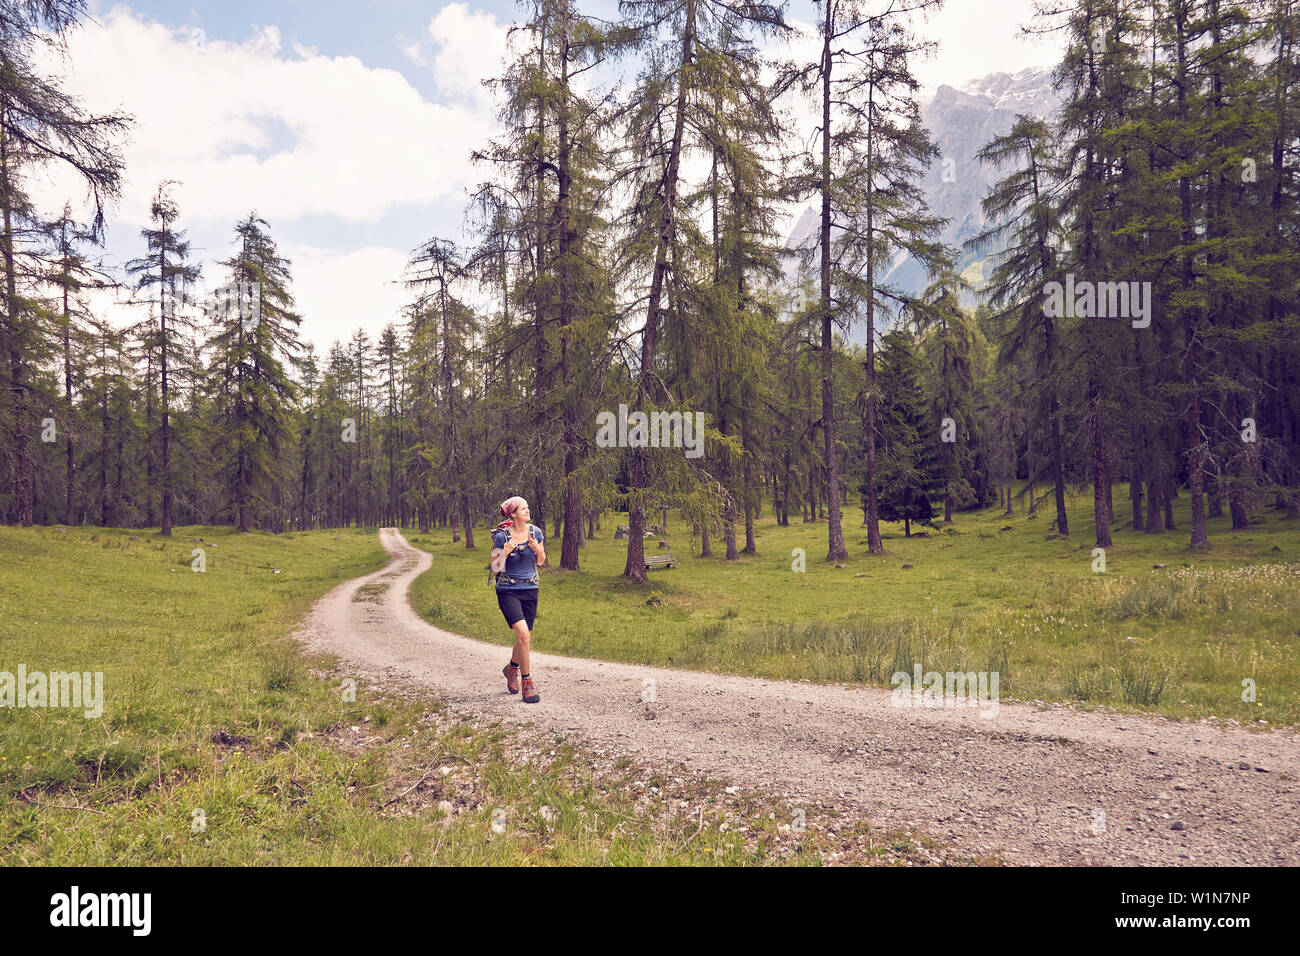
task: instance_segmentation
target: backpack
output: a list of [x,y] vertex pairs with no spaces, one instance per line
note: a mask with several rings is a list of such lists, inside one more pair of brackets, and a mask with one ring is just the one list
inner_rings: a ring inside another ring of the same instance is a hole
[[[492,561],[489,562],[487,582],[489,586],[495,586],[498,576],[503,575],[506,562],[511,552],[503,548],[500,560],[500,567],[496,567]],[[537,527],[530,522],[528,525],[528,532],[530,537],[540,541],[537,537]],[[527,543],[518,546],[523,548]],[[509,532],[507,534],[509,538]]]

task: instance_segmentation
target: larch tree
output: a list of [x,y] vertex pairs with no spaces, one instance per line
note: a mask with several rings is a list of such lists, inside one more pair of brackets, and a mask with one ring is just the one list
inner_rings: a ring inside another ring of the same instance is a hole
[[209,304],[211,369],[210,389],[216,403],[213,446],[219,456],[230,506],[238,532],[250,530],[255,510],[265,503],[269,484],[280,477],[279,450],[288,443],[291,410],[295,407],[297,391],[290,374],[300,368],[302,346],[298,334],[302,316],[295,312],[290,262],[279,254],[266,222],[253,211],[235,226],[236,251],[220,263],[226,269],[229,281]]
[[135,280],[134,291],[149,293],[149,301],[157,306],[156,319],[144,324],[143,347],[151,359],[156,356],[158,364],[160,473],[161,503],[160,534],[170,536],[173,522],[174,480],[172,465],[171,394],[178,363],[187,360],[189,351],[186,347],[196,328],[186,309],[187,290],[198,281],[200,268],[189,262],[190,245],[184,231],[175,227],[180,215],[179,207],[168,194],[172,181],[165,181],[159,187],[151,203],[150,213],[153,226],[140,230],[148,251],[145,256],[128,262],[125,271]]
[[109,288],[113,282],[100,267],[89,260],[82,248],[94,238],[72,217],[70,206],[66,205],[61,215],[52,225],[52,256],[45,282],[54,289],[58,300],[55,305],[57,327],[58,351],[61,361],[63,385],[63,440],[65,444],[64,499],[63,522],[69,526],[76,521],[76,447],[82,424],[75,400],[77,387],[86,377],[89,358],[96,351],[97,337],[94,319],[86,304],[85,294],[88,290]]
[[995,259],[985,294],[1000,318],[1007,318],[1000,340],[1003,363],[1021,354],[1032,358],[1036,388],[1048,437],[1047,455],[1054,492],[1057,533],[1068,537],[1069,525],[1066,504],[1066,461],[1061,397],[1062,361],[1061,331],[1054,316],[1044,309],[1043,290],[1060,273],[1056,255],[1060,240],[1056,224],[1063,169],[1056,155],[1052,131],[1044,120],[1020,115],[1006,134],[994,138],[976,154],[980,161],[1006,171],[1001,179],[995,182],[981,204],[990,225],[968,243],[978,250],[996,241],[1003,244]]
[[[678,401],[658,370],[660,336],[665,322],[683,322],[691,290],[682,271],[704,244],[688,207],[688,191],[683,180],[683,160],[694,148],[712,154],[712,144],[702,135],[728,84],[754,82],[754,76],[743,67],[758,54],[744,38],[786,29],[779,7],[764,3],[731,4],[715,0],[625,0],[622,7],[635,42],[631,45],[644,64],[626,105],[628,120],[625,150],[633,201],[625,220],[627,236],[620,259],[644,279],[644,295],[637,298],[645,313],[634,383],[637,410],[643,414]],[[631,449],[628,477],[629,547],[623,575],[634,581],[645,582],[644,544],[647,504],[668,502],[650,488],[650,455],[643,443]],[[683,474],[658,483],[660,491],[671,490],[670,497],[681,502]],[[737,58],[737,70],[729,76],[716,68],[725,54]],[[668,337],[682,333],[669,328]]]
[[919,185],[920,176],[938,154],[920,120],[913,62],[934,47],[914,34],[912,20],[939,9],[943,0],[905,0],[878,5],[861,0],[820,0],[820,56],[815,62],[796,65],[787,72],[785,82],[815,96],[821,113],[815,148],[807,153],[798,180],[820,203],[820,228],[817,246],[821,332],[821,431],[823,439],[828,530],[828,562],[847,560],[840,513],[840,465],[834,393],[834,328],[847,328],[855,318],[863,318],[866,328],[866,392],[864,406],[866,510],[869,554],[883,554],[876,504],[875,455],[876,390],[874,364],[877,306],[891,298],[900,307],[906,298],[878,281],[884,265],[904,251],[930,270],[943,259],[943,251],[934,238],[943,222],[928,214]]
[[106,205],[117,197],[123,168],[118,141],[131,122],[124,114],[90,115],[56,78],[41,74],[37,54],[44,51],[64,52],[67,35],[86,14],[85,0],[0,1],[0,266],[4,271],[3,310],[0,319],[0,386],[9,398],[2,423],[17,524],[28,526],[33,522],[33,465],[30,442],[34,424],[30,377],[41,334],[40,319],[32,306],[37,284],[48,263],[49,225],[32,203],[27,190],[30,177],[56,169],[68,172],[85,185],[90,202],[89,235],[96,240],[102,239]]

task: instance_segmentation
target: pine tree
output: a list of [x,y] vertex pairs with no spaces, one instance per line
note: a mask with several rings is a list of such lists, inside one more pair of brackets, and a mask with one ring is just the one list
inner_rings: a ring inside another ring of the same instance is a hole
[[143,346],[152,359],[156,356],[159,372],[161,472],[161,535],[171,535],[173,519],[174,479],[171,456],[171,391],[175,375],[185,370],[176,366],[187,358],[187,345],[196,327],[183,308],[187,289],[197,282],[201,270],[188,262],[190,244],[185,238],[185,231],[174,227],[180,215],[178,205],[167,195],[172,182],[166,180],[159,187],[151,204],[151,219],[155,226],[141,230],[141,237],[146,241],[147,256],[126,263],[127,274],[135,279],[135,292],[156,289],[157,321],[147,323]]
[[[682,157],[698,143],[698,131],[707,127],[710,111],[716,111],[721,88],[746,78],[745,65],[754,62],[758,51],[742,38],[785,29],[779,9],[761,2],[736,6],[714,0],[631,0],[623,5],[645,66],[634,89],[629,93],[626,151],[635,201],[627,217],[628,238],[621,259],[632,267],[648,273],[635,391],[636,408],[643,413],[679,402],[656,371],[661,332],[667,341],[681,340],[686,306],[695,294],[685,274],[689,263],[698,260],[703,241],[689,213],[689,191],[682,177]],[[624,573],[630,580],[645,582],[643,539],[648,505],[685,502],[681,494],[662,497],[664,491],[684,491],[699,478],[680,474],[657,481],[659,495],[651,491],[649,454],[645,447],[633,447],[628,471],[629,547]],[[708,519],[714,494],[707,494],[692,506],[696,524]],[[724,51],[736,60],[737,71],[728,79],[717,70]]]
[[[1132,0],[1082,0],[1067,23],[1067,53],[1056,74],[1066,98],[1059,123],[1066,173],[1060,206],[1072,273],[1094,289],[1113,283],[1137,281],[1131,274],[1137,249],[1122,229],[1137,182],[1131,152],[1113,134],[1145,97],[1139,61],[1143,43]],[[1113,375],[1130,350],[1131,323],[1102,313],[1100,300],[1075,326],[1086,377],[1087,417],[1090,427],[1096,546],[1111,546],[1111,421],[1123,403],[1119,394],[1124,384]]]
[[858,315],[866,321],[866,349],[864,413],[868,553],[883,554],[877,516],[875,421],[877,400],[874,362],[877,306],[884,300],[903,298],[878,282],[878,273],[901,250],[931,269],[943,256],[933,237],[943,223],[928,214],[917,181],[937,153],[920,121],[911,61],[931,46],[915,37],[909,28],[911,18],[937,8],[942,0],[916,0],[875,13],[862,0],[821,0],[821,55],[815,63],[801,65],[787,74],[786,83],[799,83],[805,91],[815,91],[821,108],[818,155],[808,155],[800,181],[820,199],[821,217],[819,243],[821,347],[821,430],[823,435],[829,543],[827,561],[841,562],[847,558],[840,519],[839,462],[833,380],[833,325],[848,326]]
[[65,205],[62,215],[53,225],[52,265],[44,280],[56,291],[56,331],[63,378],[62,435],[65,446],[64,501],[63,524],[72,525],[76,520],[75,492],[76,488],[76,442],[84,422],[79,415],[76,400],[77,389],[86,376],[86,366],[96,347],[96,334],[93,319],[84,300],[84,290],[106,288],[112,283],[107,275],[87,258],[81,247],[94,238],[72,218],[70,206]]
[[946,492],[946,484],[937,472],[932,450],[934,446],[932,416],[927,412],[921,387],[922,363],[915,341],[906,330],[896,329],[882,336],[877,379],[880,395],[877,421],[880,445],[877,471],[871,478],[865,477],[858,490],[865,495],[868,480],[879,481],[879,517],[885,521],[904,521],[905,536],[909,536],[912,521],[929,524],[936,514],[931,499]]
[[386,501],[384,515],[384,524],[401,526],[399,503],[402,497],[400,474],[397,468],[397,456],[403,440],[400,397],[404,360],[402,345],[396,326],[389,322],[382,331],[377,344],[377,355],[385,404],[384,429],[380,447],[386,461],[385,487],[386,491]]
[[959,292],[967,286],[954,272],[945,269],[908,310],[914,324],[921,336],[920,345],[925,368],[929,373],[924,376],[930,426],[926,431],[933,443],[929,450],[935,478],[943,480],[944,524],[951,524],[954,508],[975,504],[978,498],[972,484],[976,425],[974,359],[977,332],[970,318],[959,305]]
[[115,142],[130,122],[124,114],[91,115],[51,77],[40,74],[37,62],[40,51],[64,51],[67,34],[86,15],[84,0],[6,1],[0,4],[0,266],[4,270],[3,313],[0,317],[0,388],[12,399],[1,425],[7,437],[5,457],[10,460],[16,521],[25,527],[33,523],[33,483],[30,435],[34,427],[31,377],[42,333],[31,295],[47,265],[46,244],[50,229],[31,204],[27,191],[27,177],[50,164],[67,169],[84,184],[93,208],[88,231],[92,240],[102,239],[105,204],[117,197],[121,173],[121,157]]
[[301,344],[297,335],[302,317],[294,311],[289,260],[280,256],[266,221],[252,212],[235,226],[236,252],[220,264],[228,271],[229,285],[220,290],[207,309],[212,331],[210,340],[212,381],[210,387],[216,402],[213,446],[219,456],[237,530],[244,533],[251,528],[254,509],[265,502],[269,486],[278,479],[281,464],[277,457],[289,438],[290,414],[298,394],[289,374],[300,367]]
[[463,280],[463,264],[454,243],[437,238],[428,240],[413,253],[406,285],[419,294],[410,307],[409,333],[412,353],[419,355],[425,378],[431,385],[432,408],[425,413],[426,431],[418,435],[421,455],[430,463],[430,479],[440,482],[463,532],[467,551],[475,548],[470,508],[474,464],[468,455],[469,431],[463,392],[472,385],[469,366],[470,336],[475,317],[471,309],[455,294],[455,286]]
[[985,293],[989,302],[1011,321],[1001,339],[1001,361],[1006,365],[1020,355],[1030,356],[1042,404],[1040,415],[1047,427],[1050,476],[1054,486],[1057,534],[1068,537],[1069,527],[1065,501],[1066,469],[1061,400],[1063,374],[1060,330],[1056,319],[1042,306],[1045,286],[1059,277],[1056,192],[1063,174],[1049,125],[1040,119],[1018,115],[1011,131],[990,141],[976,156],[981,162],[999,167],[1013,164],[1007,174],[992,186],[981,206],[991,225],[968,243],[971,248],[983,248],[997,240],[1005,243],[996,260]]
[[[708,203],[710,262],[707,285],[702,283],[697,291],[701,330],[679,324],[690,340],[682,351],[701,353],[696,374],[703,380],[692,390],[703,395],[701,404],[726,440],[717,442],[717,477],[726,494],[722,521],[727,561],[739,560],[735,523],[743,509],[746,539],[744,553],[757,553],[753,527],[752,475],[754,435],[763,429],[773,387],[769,360],[776,335],[776,308],[760,291],[781,275],[772,211],[782,196],[782,186],[769,158],[777,151],[784,131],[774,109],[772,92],[762,82],[760,64],[745,36],[722,36],[726,45],[700,58],[702,101],[710,106],[702,132],[712,160],[708,181],[687,200],[692,209]],[[702,554],[708,554],[708,521],[702,523]],[[736,46],[744,46],[744,55],[737,55]]]

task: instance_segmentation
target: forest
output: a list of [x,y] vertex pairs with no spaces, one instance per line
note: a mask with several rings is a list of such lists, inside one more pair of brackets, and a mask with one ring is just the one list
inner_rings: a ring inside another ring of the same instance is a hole
[[[1296,0],[1066,0],[1045,4],[1027,29],[1060,36],[1065,53],[1052,75],[1063,104],[1054,117],[1023,116],[979,153],[996,175],[973,246],[989,253],[983,275],[959,270],[919,181],[942,158],[920,116],[916,63],[945,52],[924,38],[924,21],[941,0],[821,0],[814,37],[795,38],[782,5],[721,0],[623,0],[612,23],[584,14],[576,0],[528,0],[511,35],[511,58],[491,86],[498,108],[495,138],[471,146],[482,179],[466,203],[464,236],[431,236],[410,252],[403,315],[357,316],[357,332],[320,354],[304,340],[292,265],[255,208],[231,223],[228,255],[202,276],[170,181],[160,182],[134,257],[116,272],[103,266],[103,233],[120,194],[131,115],[91,113],[40,65],[88,17],[85,0],[0,0],[0,521],[141,528],[226,524],[241,531],[384,526],[443,529],[474,550],[507,495],[525,494],[561,569],[579,569],[584,542],[615,512],[627,512],[627,577],[644,581],[643,536],[671,520],[691,530],[696,552],[732,560],[757,551],[755,520],[826,522],[826,562],[847,563],[846,522],[864,527],[868,553],[884,553],[881,523],[900,522],[905,535],[982,507],[1043,514],[1045,532],[1105,548],[1119,526],[1212,547],[1206,520],[1227,515],[1240,531],[1266,508],[1300,518],[1300,70]],[[601,425],[621,409],[706,423],[701,456],[646,440],[598,441]],[[34,204],[30,184],[57,166],[79,186],[56,216]],[[814,240],[790,248],[780,226],[790,211],[811,207],[820,217]],[[131,298],[139,320],[127,326],[96,314],[92,302],[109,289]],[[918,292],[883,279],[902,256],[921,264],[929,282]],[[1092,522],[1070,526],[1066,495],[1091,490]],[[1190,526],[1175,526],[1173,502],[1190,501]]]

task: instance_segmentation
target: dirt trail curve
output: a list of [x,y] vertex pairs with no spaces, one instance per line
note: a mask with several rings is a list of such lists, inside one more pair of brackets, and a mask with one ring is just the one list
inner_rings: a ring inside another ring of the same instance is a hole
[[[1292,732],[1251,733],[1236,727],[1003,702],[991,719],[974,709],[905,709],[893,707],[888,689],[836,687],[639,666],[533,653],[533,667],[543,702],[528,706],[506,692],[500,672],[507,651],[437,629],[416,616],[406,600],[409,585],[434,559],[387,528],[380,539],[394,559],[385,569],[339,586],[318,602],[301,635],[313,649],[336,654],[369,678],[426,685],[455,709],[510,725],[530,724],[592,746],[609,747],[648,764],[684,764],[741,786],[864,813],[877,825],[930,834],[961,853],[1001,855],[1007,862],[1031,864],[1300,865],[1300,736]],[[655,703],[642,703],[643,680],[654,679]],[[547,644],[544,623],[537,641]]]

